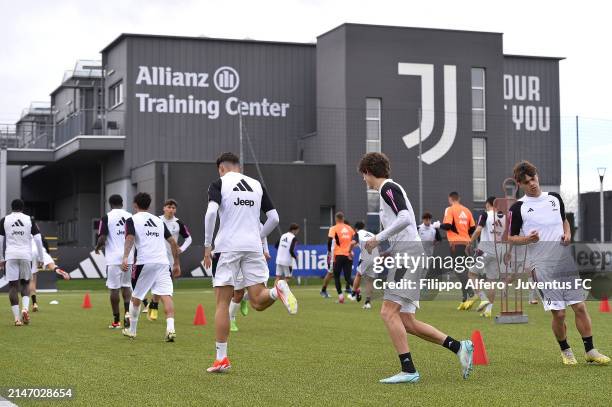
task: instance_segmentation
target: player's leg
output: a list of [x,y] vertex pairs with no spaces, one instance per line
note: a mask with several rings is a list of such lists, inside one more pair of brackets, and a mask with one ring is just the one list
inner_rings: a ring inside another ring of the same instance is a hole
[[546,301],[545,303],[549,304],[550,309],[552,316],[552,321],[551,325],[553,333],[558,342],[560,347],[563,364],[568,365],[576,365],[577,362],[570,346],[567,341],[567,327],[565,321],[565,316],[566,314],[564,306],[558,306],[554,308],[555,304],[551,301]]
[[144,265],[136,265],[132,276],[133,288],[129,311],[130,327],[122,330],[123,335],[133,339],[136,337],[140,308],[144,298],[146,298],[146,294],[150,291],[157,279],[159,270],[159,265],[153,264],[146,264]]
[[155,265],[158,269],[156,280],[151,289],[152,299],[156,299],[164,304],[164,308],[166,317],[166,330],[164,338],[166,342],[174,342],[176,335],[174,323],[174,307],[172,295],[173,295],[173,283],[171,271],[167,265]]
[[[37,277],[38,273],[36,272],[37,273],[32,273],[32,276],[30,282],[30,296],[32,305],[32,309],[33,313],[38,311],[37,296],[37,290],[36,292],[37,284]],[[34,267],[37,267],[35,266],[34,265],[32,271],[34,271]]]
[[236,315],[240,307],[244,297],[245,290],[244,288],[234,289],[233,297],[229,305],[230,331],[233,332],[237,332],[238,328],[236,322]]
[[344,303],[344,296],[342,290],[340,279],[340,275],[342,271],[342,262],[343,264],[342,257],[344,256],[336,256],[333,266],[333,274],[335,286],[338,296],[338,303]]
[[250,303],[257,311],[261,311],[269,307],[277,298],[281,301],[287,309],[290,314],[296,314],[298,309],[298,305],[296,297],[294,296],[285,280],[279,280],[277,284],[271,289],[267,289],[265,286],[269,276],[269,272],[265,258],[261,253],[253,252],[246,252],[241,260],[240,268],[244,277],[244,284],[247,288]]
[[356,275],[354,280],[353,281],[352,290],[353,294],[354,292],[355,298],[358,302],[361,301],[361,291],[360,289],[362,276],[360,272],[359,271]]
[[30,304],[30,281],[32,276],[31,271],[31,261],[23,260],[18,260],[19,273],[20,291],[22,299],[22,320],[24,324],[28,324],[30,320],[29,310]]
[[400,315],[404,326],[407,333],[418,337],[429,342],[437,344],[453,352],[458,356],[461,366],[462,378],[467,379],[472,371],[473,345],[470,340],[465,340],[459,341],[440,331],[436,328],[428,324],[418,320],[415,316],[416,308],[413,304],[407,304],[402,307]]
[[[157,320],[158,316],[158,311],[160,299],[159,295],[152,294],[151,299],[148,306],[148,313],[147,318],[149,321],[153,321]],[[171,270],[169,267],[170,272],[171,274]]]
[[174,342],[176,335],[174,321],[175,311],[174,306],[173,299],[172,295],[161,295],[163,296],[158,296],[163,304],[166,317],[166,321],[167,325],[166,329],[165,340],[167,342]]
[[329,283],[333,277],[333,266],[332,264],[324,277],[324,279],[322,287],[320,294],[323,298],[329,298],[329,294],[327,292],[327,287]]
[[[231,366],[227,354],[227,346],[230,329],[229,316],[229,305],[233,296],[234,288],[231,284],[224,286],[215,286],[216,303],[215,320],[215,337],[216,355],[214,364],[206,370],[210,373],[221,373],[227,371]],[[217,274],[220,272],[217,269]]]
[[20,326],[23,324],[21,318],[19,306],[19,283],[18,279],[13,281],[9,281],[8,286],[8,294],[12,312],[14,316],[14,322],[16,326]]
[[119,306],[120,298],[119,291],[121,287],[121,278],[124,273],[118,265],[108,265],[107,268],[107,278],[106,285],[109,290],[109,298],[111,306],[113,317],[113,322],[109,326],[110,329],[121,329],[120,318],[120,313]]
[[131,275],[131,271],[134,266],[129,264],[129,272],[122,273],[121,280],[121,292],[123,300],[124,308],[124,327],[130,327],[130,316],[129,311],[130,303],[132,295],[132,288],[130,282]]
[[365,309],[371,309],[372,306],[371,303],[374,287],[374,278],[366,274],[365,277],[365,290],[366,296],[364,306]]
[[592,326],[592,322],[585,303],[582,302],[570,304],[575,314],[575,321],[576,327],[581,335],[585,349],[586,357],[586,361],[589,363],[601,365],[606,365],[610,363],[610,358],[607,356],[600,353],[593,345]]
[[380,315],[384,323],[394,348],[400,360],[401,372],[388,378],[380,380],[381,383],[393,384],[398,383],[413,383],[418,381],[420,377],[414,365],[410,352],[406,335],[406,331],[403,324],[400,314],[401,305],[393,301],[385,299],[383,302]]
[[352,300],[352,289],[351,291],[352,283],[352,260],[347,256],[342,266],[342,271],[344,276],[345,284],[346,282],[345,289],[345,290]]

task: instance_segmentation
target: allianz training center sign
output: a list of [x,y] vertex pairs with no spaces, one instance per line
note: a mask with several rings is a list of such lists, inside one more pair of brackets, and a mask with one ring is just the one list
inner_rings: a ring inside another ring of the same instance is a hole
[[[216,99],[200,99],[191,94],[186,97],[179,98],[170,92],[164,97],[152,97],[150,93],[139,92],[135,93],[140,113],[157,113],[203,115],[209,119],[218,119],[223,112],[230,116],[240,115],[245,116],[280,118],[286,117],[290,107],[290,103],[270,101],[266,98],[256,101],[244,101],[232,95],[224,100]],[[160,87],[205,89],[213,86],[219,92],[223,94],[230,94],[236,91],[240,84],[240,78],[237,70],[229,66],[223,66],[218,68],[211,77],[208,73],[175,71],[170,67],[158,67],[140,66],[135,85]]]

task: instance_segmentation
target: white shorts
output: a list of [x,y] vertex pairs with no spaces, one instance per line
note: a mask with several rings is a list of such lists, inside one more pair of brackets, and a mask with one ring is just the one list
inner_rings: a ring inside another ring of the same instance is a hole
[[156,281],[151,290],[152,295],[167,296],[173,296],[173,287],[172,272],[170,268],[166,266],[166,270],[160,272]]
[[[505,274],[507,268],[503,261],[503,256],[498,257],[494,254],[488,254],[486,253],[482,255],[483,266],[479,267],[480,263],[476,263],[469,271],[480,276],[486,276],[487,280],[492,281],[499,280],[500,276],[500,272]],[[508,268],[508,273],[511,270]]]
[[142,301],[146,296],[149,290],[151,290],[157,281],[160,273],[168,272],[168,264],[147,264],[143,265],[136,265],[133,269],[133,274],[132,278],[136,281],[133,288],[132,297],[137,298]]
[[581,289],[569,289],[565,290],[537,290],[542,302],[545,311],[558,310],[563,310],[574,304],[580,303],[585,301],[587,296],[585,291]]
[[19,259],[7,259],[5,265],[6,277],[7,281],[30,280],[31,278],[31,261],[27,260]]
[[[43,254],[43,265],[42,269],[45,270],[49,264],[55,263],[54,262],[54,261],[49,254],[45,251]],[[37,259],[33,259],[32,262],[31,270],[32,274],[36,274],[38,271]]]
[[400,296],[385,292],[383,299],[386,300],[391,301],[395,303],[400,305],[400,313],[406,313],[415,314],[417,309],[419,308],[419,301],[413,301],[409,299],[401,297]]
[[291,277],[292,275],[292,267],[283,265],[276,264],[276,276],[280,277],[284,276],[285,277]]
[[128,271],[123,272],[120,265],[108,265],[106,269],[107,274],[107,278],[106,285],[109,289],[118,289],[124,287],[131,287],[131,276],[134,265],[128,265]]
[[228,252],[218,253],[218,260],[213,275],[213,287],[226,286],[232,286],[237,290],[259,284],[265,284],[269,277],[269,272],[265,258],[262,252],[248,252],[243,251],[239,252]]

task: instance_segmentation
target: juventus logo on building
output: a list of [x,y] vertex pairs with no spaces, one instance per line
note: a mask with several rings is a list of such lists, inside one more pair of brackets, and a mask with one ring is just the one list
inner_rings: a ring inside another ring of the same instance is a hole
[[152,219],[148,219],[146,223],[145,221],[145,226],[152,227],[157,227],[157,226],[153,221]]
[[[455,140],[457,129],[457,98],[456,65],[444,65],[444,127],[439,141],[430,149],[422,154],[422,161],[430,165],[443,157],[451,148]],[[420,138],[423,143],[432,133],[434,127],[435,115],[434,92],[434,64],[406,63],[399,62],[398,67],[398,75],[412,75],[421,77],[421,121]],[[419,128],[403,137],[403,141],[409,149],[419,145]]]
[[25,226],[21,220],[19,219],[11,226],[14,227],[23,227]]
[[248,191],[253,192],[252,188],[248,185],[244,179],[242,179],[233,189],[233,191]]

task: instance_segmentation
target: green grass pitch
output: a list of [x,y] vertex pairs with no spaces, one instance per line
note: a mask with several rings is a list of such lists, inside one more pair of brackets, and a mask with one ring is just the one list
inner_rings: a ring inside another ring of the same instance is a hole
[[[230,336],[229,355],[233,365],[231,372],[224,375],[212,375],[204,372],[214,358],[214,296],[208,282],[179,280],[175,294],[177,342],[163,343],[165,324],[162,309],[158,321],[150,323],[142,313],[136,341],[124,338],[119,331],[107,329],[111,316],[107,293],[101,283],[67,282],[59,293],[38,294],[41,312],[32,314],[31,326],[13,327],[7,298],[0,312],[0,365],[2,369],[0,387],[18,386],[71,387],[75,389],[74,399],[61,402],[17,401],[18,405],[116,406],[153,405],[231,405],[270,406],[291,405],[424,405],[441,406],[464,405],[610,405],[612,367],[587,366],[584,362],[584,348],[573,323],[573,313],[568,311],[569,340],[580,363],[576,368],[561,365],[558,347],[550,329],[550,316],[539,306],[525,306],[531,322],[525,325],[495,325],[493,321],[480,318],[476,312],[458,312],[455,301],[423,302],[418,317],[458,339],[468,338],[476,328],[482,332],[490,361],[489,366],[477,366],[468,381],[461,378],[456,356],[444,348],[409,336],[411,351],[422,380],[417,384],[381,385],[379,379],[397,373],[399,364],[378,314],[380,301],[368,312],[355,303],[336,304],[334,299],[323,300],[318,293],[318,281],[294,290],[299,301],[299,314],[290,317],[279,302],[264,312],[251,311],[247,317],[237,316],[240,331]],[[589,303],[594,329],[595,345],[606,354],[612,353],[612,314],[598,313],[597,303]],[[192,326],[196,305],[203,303],[208,323],[205,327]],[[93,309],[81,309],[85,284],[90,288]],[[56,298],[60,305],[48,305]]]

